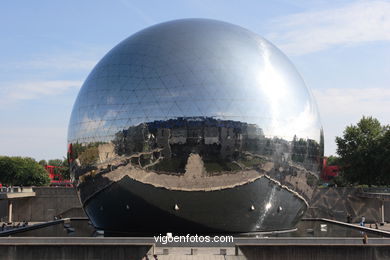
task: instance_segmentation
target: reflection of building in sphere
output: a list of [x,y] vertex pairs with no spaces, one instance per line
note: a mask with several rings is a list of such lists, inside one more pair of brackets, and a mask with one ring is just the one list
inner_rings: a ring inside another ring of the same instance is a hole
[[241,232],[289,229],[294,227],[306,210],[317,181],[323,149],[323,139],[316,107],[300,76],[282,53],[264,39],[242,28],[222,22],[198,19],[190,19],[164,23],[140,31],[122,42],[108,53],[98,64],[85,81],[74,106],[69,126],[68,140],[72,171],[84,209],[95,226],[112,231],[141,232]]

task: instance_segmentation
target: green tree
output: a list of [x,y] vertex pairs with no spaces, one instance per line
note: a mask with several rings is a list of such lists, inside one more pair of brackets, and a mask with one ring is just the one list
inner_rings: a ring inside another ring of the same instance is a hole
[[378,154],[377,159],[379,166],[380,164],[379,175],[380,175],[382,180],[382,184],[386,185],[390,185],[390,129],[388,126],[384,135],[382,139],[380,148]]
[[24,157],[14,157],[0,156],[0,180],[1,184],[12,185],[37,186],[48,185],[50,180],[46,171],[41,165],[32,158]]
[[54,159],[48,160],[47,166],[48,165],[55,166],[59,167],[54,169],[54,173],[57,174],[61,174],[61,176],[65,179],[70,179],[70,177],[68,161],[65,157],[64,159]]
[[56,166],[62,166],[63,162],[63,160],[59,159],[50,159],[47,164],[49,165]]
[[338,156],[334,156],[332,155],[328,157],[327,160],[327,165],[329,166],[340,165],[340,158]]
[[297,162],[303,163],[305,159],[307,152],[307,141],[304,139],[303,138],[297,139],[296,134],[293,139],[292,157],[292,161]]
[[[389,126],[382,126],[377,119],[370,117],[363,117],[357,124],[346,127],[342,137],[336,137],[337,149],[337,153],[340,157],[339,162],[346,180],[351,183],[356,184],[381,185],[386,185],[390,184],[388,176],[390,172],[386,171],[389,163],[389,154],[388,150],[390,142]],[[387,150],[387,158],[385,154]]]
[[46,166],[47,165],[47,161],[45,160],[40,160],[39,163],[41,166]]

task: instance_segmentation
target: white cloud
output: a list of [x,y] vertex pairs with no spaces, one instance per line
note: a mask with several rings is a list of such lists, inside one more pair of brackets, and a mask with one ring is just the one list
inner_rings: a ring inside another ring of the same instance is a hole
[[91,70],[96,63],[97,63],[97,59],[89,58],[81,58],[76,56],[60,55],[58,56],[49,56],[41,58],[37,58],[27,61],[19,63],[15,63],[15,67],[23,67],[31,69],[50,69],[73,70]]
[[45,96],[52,95],[59,95],[71,88],[77,88],[81,87],[83,81],[61,80],[38,81],[18,82],[5,82],[1,83],[0,88],[1,103],[11,103],[20,100],[25,100],[41,98]]
[[[19,100],[27,100],[43,98],[50,95],[60,95],[72,88],[77,88],[81,87],[82,83],[88,73],[103,55],[105,51],[101,48],[94,47],[87,49],[80,47],[81,50],[58,50],[46,53],[36,53],[22,60],[8,62],[0,64],[0,71],[8,72],[0,80],[0,105],[13,103]],[[11,75],[17,75],[17,80]],[[68,79],[73,77],[73,81]]]
[[0,64],[0,68],[7,69],[8,71],[13,69],[42,70],[47,70],[51,71],[56,70],[60,70],[61,72],[78,71],[90,71],[93,67],[105,53],[107,49],[101,48],[92,48],[86,49],[83,47],[79,47],[84,50],[79,51],[71,50],[72,51],[66,50],[67,51],[61,50],[54,51],[50,53],[37,53],[30,56],[23,60],[16,61]]
[[346,126],[357,123],[363,115],[366,116],[372,116],[378,119],[383,124],[390,124],[390,88],[371,88],[349,89],[340,89],[330,88],[332,89],[318,90],[314,90],[313,92],[318,104],[324,129],[325,141],[325,154],[328,155],[335,154],[336,149],[335,138],[337,136],[341,136]]
[[324,50],[336,45],[344,45],[357,44],[378,41],[390,41],[390,1],[357,1],[344,6],[332,9],[299,13],[276,19],[271,22],[272,29],[279,32],[269,34],[267,38],[277,43],[279,47],[289,54],[298,55]]

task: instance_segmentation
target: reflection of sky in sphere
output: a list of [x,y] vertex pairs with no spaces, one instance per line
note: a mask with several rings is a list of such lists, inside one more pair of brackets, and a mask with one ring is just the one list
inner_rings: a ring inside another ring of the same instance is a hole
[[69,141],[82,140],[91,141],[110,140],[111,136],[120,130],[146,122],[157,120],[166,120],[178,117],[212,117],[224,120],[232,120],[255,124],[262,128],[266,136],[277,136],[291,141],[294,135],[319,141],[319,134],[320,125],[316,107],[303,81],[295,69],[283,54],[271,44],[262,38],[240,27],[221,22],[206,20],[183,20],[160,24],[146,29],[126,39],[108,53],[93,70],[81,89],[72,114],[69,130]]

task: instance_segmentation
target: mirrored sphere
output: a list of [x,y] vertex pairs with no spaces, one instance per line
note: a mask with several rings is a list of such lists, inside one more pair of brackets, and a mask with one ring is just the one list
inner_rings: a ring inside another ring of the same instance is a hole
[[84,83],[74,105],[69,125],[68,138],[71,173],[77,184],[77,189],[85,211],[95,226],[104,230],[136,233],[171,232],[244,232],[292,229],[304,214],[317,183],[323,152],[323,136],[317,108],[312,96],[299,74],[283,53],[265,39],[241,27],[220,21],[200,19],[186,19],[163,23],[144,29],[121,42],[105,55],[92,71]]

